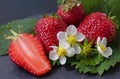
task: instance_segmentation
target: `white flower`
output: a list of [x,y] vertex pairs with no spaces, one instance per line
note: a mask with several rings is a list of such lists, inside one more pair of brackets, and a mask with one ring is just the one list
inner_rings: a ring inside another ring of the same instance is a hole
[[104,36],[101,41],[100,37],[98,37],[97,40],[97,49],[101,55],[102,55],[106,58],[110,58],[108,57],[112,55],[112,49],[110,47],[106,47],[107,43],[107,40]]
[[59,42],[59,47],[55,46],[51,46],[53,49],[54,50],[50,51],[49,55],[49,59],[54,60],[58,60],[59,59],[60,64],[63,65],[66,63],[66,56],[71,57],[75,55],[75,49],[69,46],[71,45],[67,44],[67,42],[63,41],[65,42],[61,41],[63,42]]
[[78,32],[76,27],[73,25],[69,25],[66,30],[66,32],[63,32],[61,31],[57,33],[57,37],[58,41],[66,42],[64,41],[68,42],[68,44],[76,50],[76,54],[80,54],[81,50],[80,45],[79,47],[78,42],[82,42],[85,38],[85,36],[83,34]]

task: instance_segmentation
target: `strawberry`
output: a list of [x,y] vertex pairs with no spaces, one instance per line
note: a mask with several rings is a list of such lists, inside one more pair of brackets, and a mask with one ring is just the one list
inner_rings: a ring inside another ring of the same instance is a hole
[[89,41],[94,41],[94,44],[99,35],[101,38],[103,37],[106,37],[108,42],[112,41],[114,38],[116,33],[116,29],[114,24],[112,20],[108,18],[108,16],[104,13],[99,12],[96,12],[89,14],[80,24],[78,28],[78,31],[83,33]]
[[47,57],[45,53],[45,52],[42,42],[36,37],[30,34],[25,33],[21,34],[17,34],[13,31],[10,31],[15,35],[13,36],[8,37],[10,36],[7,37],[10,39],[12,39],[12,43],[10,45],[9,49],[8,53],[9,51],[9,56],[10,58],[14,63],[28,71],[37,76],[41,76],[47,73],[51,70],[51,66],[50,62]]
[[72,24],[78,26],[80,22],[84,19],[85,15],[85,13],[82,5],[81,2],[76,1],[78,0],[69,0],[67,1],[63,0],[63,3],[60,5],[58,10],[57,13],[60,17],[62,17],[64,22],[68,25]]
[[45,46],[47,52],[49,53],[52,49],[50,46],[57,46],[58,45],[57,34],[59,31],[64,31],[65,30],[67,26],[63,21],[62,19],[55,17],[50,16],[43,18],[38,21],[35,27],[35,31],[38,36],[43,42]]

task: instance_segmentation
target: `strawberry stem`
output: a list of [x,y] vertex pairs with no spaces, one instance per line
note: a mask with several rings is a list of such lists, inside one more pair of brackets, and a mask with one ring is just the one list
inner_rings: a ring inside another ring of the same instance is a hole
[[49,17],[55,18],[58,19],[63,19],[55,13],[51,13],[51,15],[45,14],[43,14],[43,16],[44,18]]
[[4,35],[5,39],[8,39],[13,40],[17,39],[17,38],[19,34],[18,34],[14,31],[11,29],[10,28],[10,32],[14,35],[12,36],[6,36],[6,34]]
[[117,17],[115,16],[113,16],[109,18],[112,20],[113,20]]
[[18,28],[19,34],[22,33],[22,26],[18,25],[19,30]]
[[5,39],[9,39],[14,40],[14,37],[12,36],[6,36],[6,34],[4,35]]
[[18,35],[15,31],[14,32],[11,28],[10,31],[16,38]]

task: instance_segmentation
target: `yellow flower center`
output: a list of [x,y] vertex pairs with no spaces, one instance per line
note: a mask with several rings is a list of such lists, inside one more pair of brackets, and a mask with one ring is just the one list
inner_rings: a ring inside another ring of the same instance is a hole
[[65,56],[66,55],[66,51],[63,47],[59,47],[57,51],[58,55],[61,56]]
[[76,44],[76,35],[68,35],[67,42],[72,46]]
[[100,43],[100,48],[104,51],[102,52],[106,52],[107,49],[106,49],[105,45],[101,44]]

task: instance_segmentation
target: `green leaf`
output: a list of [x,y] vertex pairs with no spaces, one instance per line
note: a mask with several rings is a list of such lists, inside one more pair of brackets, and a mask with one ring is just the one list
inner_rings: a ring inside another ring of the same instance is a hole
[[99,53],[98,55],[98,51],[95,55],[82,58],[79,60],[82,62],[86,65],[93,66],[99,65],[104,59],[103,56],[102,57]]
[[53,67],[56,66],[60,66],[61,65],[58,60],[54,61],[51,61],[51,63]]
[[57,0],[58,5],[61,5],[62,4],[64,0]]
[[82,3],[85,10],[86,15],[87,14],[91,14],[89,13],[97,11],[102,11],[102,8],[105,4],[106,6],[105,0],[81,0]]
[[[120,0],[108,0],[110,1],[106,1],[106,6],[105,4],[103,8],[102,6],[102,12],[106,13],[110,18],[110,20],[111,18],[116,26],[117,29],[120,25],[120,17],[119,12],[120,14],[120,9],[119,4],[120,6]],[[114,18],[115,19],[112,18],[113,16]]]
[[33,29],[38,19],[22,19],[24,20],[19,20],[13,21],[5,25],[0,26],[0,46],[1,44],[0,49],[0,55],[7,55],[8,54],[7,50],[8,52],[8,48],[10,44],[10,41],[5,39],[4,37],[5,33],[7,35],[11,35],[10,31],[8,30],[12,29],[16,31],[18,34],[19,32],[19,26],[23,27],[21,29],[21,30],[26,33],[33,33]]

